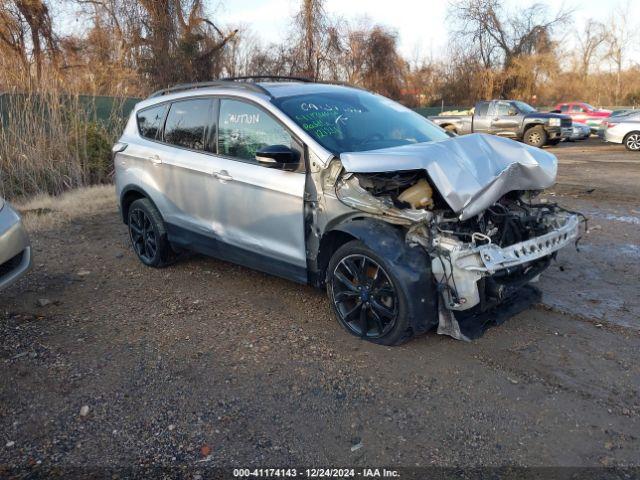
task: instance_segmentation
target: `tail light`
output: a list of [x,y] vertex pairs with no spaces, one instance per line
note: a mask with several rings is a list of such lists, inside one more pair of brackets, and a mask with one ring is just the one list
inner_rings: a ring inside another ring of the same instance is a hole
[[111,158],[113,162],[115,159],[116,154],[122,152],[127,148],[128,144],[120,142],[118,142],[112,147],[111,152]]
[[602,123],[605,128],[608,128],[613,127],[617,125],[617,123],[607,121],[603,121]]

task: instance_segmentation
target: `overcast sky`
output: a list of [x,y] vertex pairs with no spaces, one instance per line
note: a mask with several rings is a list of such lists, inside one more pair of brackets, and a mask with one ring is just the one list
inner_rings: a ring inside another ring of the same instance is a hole
[[[416,50],[427,56],[432,55],[437,58],[446,46],[447,30],[447,0],[326,0],[326,8],[329,13],[351,19],[367,16],[376,23],[382,23],[396,30],[399,35],[400,49],[404,56],[410,59],[414,57]],[[248,24],[254,33],[267,42],[283,40],[286,36],[292,16],[300,4],[300,0],[222,0],[213,12],[217,22],[232,24]],[[581,28],[589,17],[604,22],[610,15],[623,10],[625,4],[629,1],[631,17],[640,29],[640,0],[567,0],[565,2],[537,0],[548,4],[554,13],[562,5],[576,10],[574,25],[559,33],[570,34],[573,28]],[[533,4],[533,0],[506,0],[509,8]],[[637,46],[634,50],[635,63],[640,63],[640,37],[636,42]]]

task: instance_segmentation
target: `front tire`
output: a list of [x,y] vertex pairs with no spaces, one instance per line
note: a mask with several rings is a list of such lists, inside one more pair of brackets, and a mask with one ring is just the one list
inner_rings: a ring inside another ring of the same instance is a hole
[[161,268],[167,265],[170,256],[171,250],[167,237],[166,227],[160,213],[150,200],[146,198],[142,198],[133,202],[129,208],[128,215],[128,223],[130,240],[134,251],[141,262],[148,266],[156,268]]
[[542,148],[547,142],[547,136],[546,132],[542,126],[538,125],[527,130],[524,135],[523,141],[527,144],[535,147]]
[[406,293],[396,275],[394,266],[359,241],[355,240],[345,244],[334,253],[329,263],[326,276],[326,287],[330,303],[338,322],[351,334],[374,343],[388,346],[402,344],[413,336],[409,323]]
[[630,151],[640,151],[640,131],[633,131],[626,135],[623,141],[626,149]]

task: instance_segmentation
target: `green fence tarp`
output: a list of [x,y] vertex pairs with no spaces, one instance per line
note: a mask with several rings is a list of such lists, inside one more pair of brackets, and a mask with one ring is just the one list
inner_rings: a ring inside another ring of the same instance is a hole
[[[61,103],[75,101],[77,100],[79,104],[86,114],[88,119],[97,121],[106,124],[114,119],[119,120],[127,118],[137,102],[142,99],[130,97],[126,98],[119,97],[82,95],[78,97],[62,96],[58,97]],[[0,124],[4,124],[8,121],[11,110],[21,110],[23,104],[28,103],[31,108],[40,110],[43,116],[46,114],[47,105],[42,96],[36,95],[32,95],[28,102],[26,102],[27,95],[18,93],[16,94],[0,93]]]

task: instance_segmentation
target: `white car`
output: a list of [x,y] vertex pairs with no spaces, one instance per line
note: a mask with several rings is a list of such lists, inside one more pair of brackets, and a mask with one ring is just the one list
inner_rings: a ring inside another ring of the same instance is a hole
[[627,150],[634,151],[640,151],[640,112],[624,116],[622,117],[612,117],[603,122],[603,135],[606,142],[616,143],[620,143],[624,144]]

